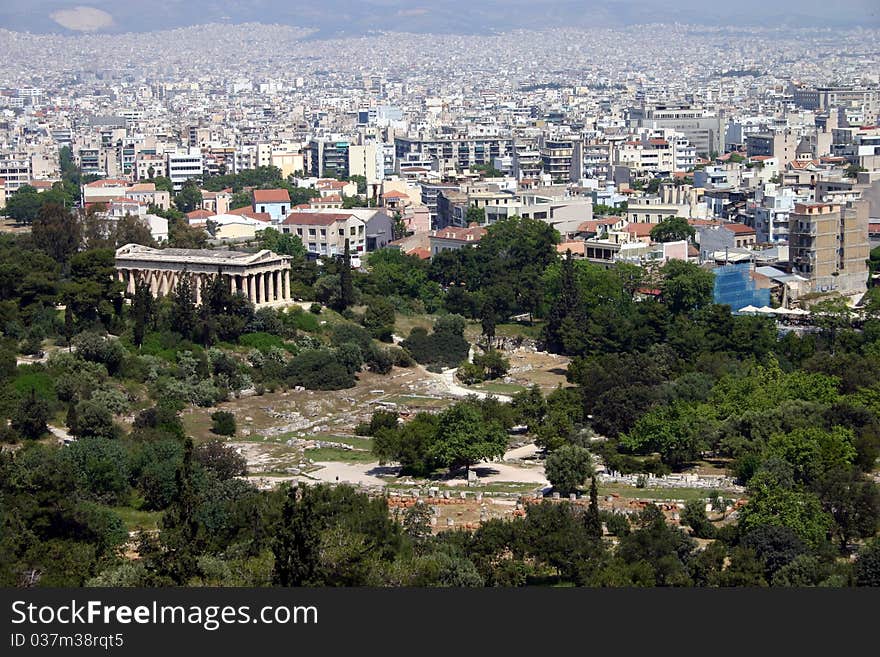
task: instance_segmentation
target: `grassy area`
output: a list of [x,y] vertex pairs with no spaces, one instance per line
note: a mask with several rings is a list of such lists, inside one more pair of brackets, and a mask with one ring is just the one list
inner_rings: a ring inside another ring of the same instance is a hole
[[377,461],[371,452],[363,450],[346,450],[339,448],[327,448],[306,449],[303,455],[315,462],[340,462],[369,463]]
[[[683,488],[638,488],[619,484],[599,485],[599,495],[616,494],[624,498],[666,500],[683,500],[688,501],[698,499],[705,499],[709,493],[709,489]],[[726,498],[734,494],[728,494],[721,492]]]
[[131,531],[138,529],[147,530],[154,530],[158,528],[158,523],[164,512],[158,511],[147,511],[135,509],[127,506],[121,507],[113,507],[107,506],[103,508],[111,511],[120,517],[128,530]]
[[373,441],[371,438],[355,436],[320,435],[319,435],[310,436],[310,439],[341,443],[349,445],[357,450],[363,450],[368,451],[372,449]]
[[513,395],[519,392],[526,390],[526,387],[518,384],[514,384],[491,381],[468,387],[483,392],[507,395]]
[[408,337],[412,329],[416,327],[420,327],[425,329],[430,332],[434,324],[435,316],[427,315],[405,315],[397,313],[395,319],[395,333],[405,338]]

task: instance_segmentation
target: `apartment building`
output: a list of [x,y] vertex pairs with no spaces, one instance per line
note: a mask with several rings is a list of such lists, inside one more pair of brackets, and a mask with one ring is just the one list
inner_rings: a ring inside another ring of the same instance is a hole
[[442,164],[441,169],[447,167],[459,171],[478,165],[491,165],[495,159],[513,154],[513,139],[505,137],[488,135],[484,136],[452,135],[428,139],[405,137],[394,137],[395,156],[398,161],[405,160],[413,153],[425,161],[438,161]]
[[848,206],[827,203],[797,203],[789,216],[790,254],[794,272],[808,278],[811,293],[836,292],[844,295],[865,292],[868,273],[866,263],[869,253],[868,230],[868,202],[861,201]]
[[24,158],[12,157],[2,157],[0,160],[0,177],[6,181],[4,187],[7,194],[11,194],[17,190],[23,185],[29,184],[32,177],[31,172],[30,159],[25,157]]
[[335,256],[344,254],[345,240],[349,239],[349,249],[352,254],[361,254],[367,251],[366,223],[354,214],[346,212],[291,212],[281,224],[282,233],[298,236],[308,252],[323,256]]
[[195,178],[201,178],[203,174],[203,163],[201,151],[196,148],[192,148],[185,151],[174,151],[166,154],[167,177],[171,180],[175,191],[179,191],[187,180]]
[[714,152],[721,152],[724,132],[720,117],[712,111],[688,104],[647,104],[643,103],[640,107],[630,107],[627,112],[627,126],[632,129],[650,128],[657,129],[668,129],[681,133],[695,149],[698,154],[709,155]]
[[312,176],[323,177],[349,176],[349,151],[350,145],[347,140],[339,139],[312,139],[308,145],[308,154],[309,172]]

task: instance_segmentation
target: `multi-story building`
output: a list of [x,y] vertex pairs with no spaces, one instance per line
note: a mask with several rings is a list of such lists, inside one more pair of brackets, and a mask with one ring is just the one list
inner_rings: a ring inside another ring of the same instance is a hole
[[253,211],[259,213],[264,213],[269,215],[273,224],[281,223],[290,211],[291,207],[291,200],[287,189],[269,189],[265,190],[253,190]]
[[416,154],[426,161],[438,160],[441,164],[440,169],[447,167],[459,171],[478,165],[492,165],[496,158],[513,154],[513,142],[511,138],[495,136],[468,136],[462,135],[427,139],[404,137],[395,137],[395,156],[398,161],[406,159],[409,154]]
[[542,173],[549,175],[552,183],[566,183],[581,178],[582,156],[582,144],[579,140],[572,138],[546,138],[541,141],[540,152]]
[[309,155],[308,160],[310,174],[317,177],[349,176],[349,141],[340,139],[336,140],[314,139],[309,142],[308,149]]
[[868,231],[868,202],[860,201],[849,206],[821,203],[797,203],[789,216],[790,254],[794,272],[808,278],[811,292],[817,293],[836,292],[844,295],[865,292],[868,272],[866,264],[869,252]]
[[366,252],[366,222],[358,218],[355,214],[346,212],[291,212],[283,222],[281,228],[283,233],[295,235],[300,238],[308,252],[324,256],[335,256],[344,254],[345,241],[349,239],[349,249],[351,254],[360,254]]
[[179,191],[187,180],[195,178],[201,178],[203,174],[203,163],[201,151],[196,148],[192,148],[185,151],[177,151],[166,153],[167,176],[172,182],[175,191]]
[[682,134],[695,149],[698,154],[709,155],[714,152],[721,152],[724,133],[720,117],[712,111],[687,104],[643,104],[639,107],[628,108],[627,117],[627,126],[632,129],[650,128],[657,129],[670,129]]
[[11,193],[15,191],[20,187],[29,183],[32,178],[30,160],[29,158],[4,157],[0,159],[0,177],[5,180],[4,188],[7,193]]

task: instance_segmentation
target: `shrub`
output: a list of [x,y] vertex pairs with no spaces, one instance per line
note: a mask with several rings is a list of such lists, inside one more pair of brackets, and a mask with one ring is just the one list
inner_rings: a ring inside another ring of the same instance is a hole
[[316,315],[320,314],[322,310],[322,307],[320,303],[315,302],[310,305],[309,310],[312,313]]
[[[204,467],[212,471],[222,480],[230,479],[237,476],[243,476],[247,474],[247,460],[233,448],[223,444],[221,440],[212,440],[197,447],[194,453],[195,460]],[[234,434],[234,417],[231,413],[227,413],[232,419]],[[212,419],[219,414],[214,412]]]
[[336,390],[354,386],[355,382],[354,374],[347,369],[336,357],[334,353],[327,349],[306,349],[290,360],[284,367],[283,374],[289,386],[301,386],[311,390]]
[[482,354],[478,354],[474,356],[474,364],[482,370],[484,379],[489,380],[500,378],[506,375],[510,368],[510,363],[499,351],[492,349]]
[[97,404],[107,409],[113,415],[120,415],[127,412],[130,408],[130,404],[127,395],[116,388],[108,385],[105,385],[92,393],[91,400]]
[[418,327],[413,328],[408,338],[401,343],[417,362],[427,365],[436,365],[448,367],[454,367],[468,358],[470,346],[463,336],[464,324],[464,319],[456,315],[449,315],[438,319],[433,333],[428,334],[424,328]]
[[240,345],[254,349],[262,353],[266,353],[273,348],[283,348],[285,343],[283,339],[277,335],[273,335],[265,332],[255,332],[243,334],[239,337],[238,341]]
[[356,324],[344,322],[340,322],[333,325],[331,331],[331,343],[335,346],[340,346],[346,343],[354,343],[360,348],[362,353],[366,353],[372,345],[372,338],[367,330]]
[[83,438],[90,437],[112,439],[118,437],[119,430],[114,424],[111,412],[99,403],[91,400],[83,400],[76,407],[76,436]]
[[212,433],[219,435],[230,436],[234,436],[237,430],[235,417],[233,413],[226,411],[217,411],[211,414],[212,425],[211,428]]
[[405,349],[394,346],[388,348],[387,352],[392,361],[392,365],[399,367],[404,367],[404,368],[413,366],[414,361],[411,355]]
[[365,359],[365,363],[370,371],[384,375],[392,372],[393,363],[393,359],[386,349],[372,345]]
[[456,376],[460,381],[466,385],[471,385],[479,383],[485,380],[485,372],[483,368],[476,364],[465,361],[457,368]]
[[49,404],[32,390],[30,394],[23,398],[15,411],[11,421],[11,426],[13,430],[25,438],[36,439],[43,435],[47,430],[47,423],[50,413]]
[[111,375],[117,371],[126,355],[125,347],[116,339],[111,339],[94,332],[86,332],[80,334],[73,339],[73,346],[78,356],[85,360],[104,364]]

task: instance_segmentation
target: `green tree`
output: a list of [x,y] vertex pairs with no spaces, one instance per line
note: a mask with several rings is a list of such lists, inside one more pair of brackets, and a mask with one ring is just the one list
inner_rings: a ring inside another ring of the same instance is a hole
[[393,306],[387,299],[379,297],[374,297],[369,302],[363,318],[363,325],[370,333],[372,337],[384,342],[391,342],[395,323],[395,311]]
[[714,538],[715,534],[715,528],[709,520],[706,514],[705,508],[705,504],[703,500],[690,500],[686,504],[684,509],[681,514],[681,523],[685,525],[690,526],[695,537],[707,539]]
[[584,520],[584,524],[588,535],[597,539],[601,539],[603,535],[602,521],[598,505],[598,489],[596,475],[592,473],[589,494],[589,505]]
[[671,216],[664,219],[651,229],[650,234],[651,239],[655,242],[689,241],[693,239],[696,232],[686,219],[679,217]]
[[474,223],[481,226],[486,223],[485,209],[473,206],[469,206],[466,213],[466,222],[469,226]]
[[805,543],[813,548],[817,547],[824,542],[833,525],[833,518],[824,511],[818,496],[808,491],[788,488],[776,482],[764,473],[754,476],[749,486],[750,494],[749,503],[743,508],[739,525],[743,533],[762,526],[779,526],[788,527]]
[[[227,480],[247,474],[247,462],[244,456],[238,453],[233,447],[225,445],[222,440],[211,440],[198,446],[194,452],[194,459],[205,468],[211,471],[221,480]],[[222,434],[224,435],[235,435],[234,434]]]
[[143,342],[147,327],[153,321],[153,311],[154,301],[148,284],[143,280],[137,280],[135,284],[135,290],[131,308],[133,321],[133,341],[136,347],[140,348]]
[[31,232],[35,245],[59,263],[66,263],[72,255],[76,253],[79,248],[81,240],[81,229],[76,217],[62,206],[55,204],[43,204],[33,222]]
[[38,191],[31,186],[26,184],[20,186],[14,193],[7,198],[6,205],[2,212],[18,223],[31,224],[37,216],[42,205],[42,200]]
[[280,522],[272,546],[274,557],[273,584],[284,587],[317,585],[320,580],[320,550],[321,546],[319,522],[316,511],[314,497],[307,488],[290,487],[286,491]]
[[545,470],[548,481],[553,485],[554,489],[563,494],[577,492],[578,488],[584,484],[589,477],[593,475],[593,465],[591,455],[585,448],[574,445],[564,445],[551,453],[546,460]]
[[236,422],[234,413],[226,411],[217,411],[211,414],[212,423],[211,432],[218,435],[230,436],[234,436],[236,432]]
[[504,455],[508,444],[507,434],[497,422],[486,422],[478,409],[469,403],[460,403],[447,409],[440,414],[438,431],[429,450],[429,455],[432,460],[442,467],[454,468],[462,466],[468,469],[472,465],[485,459],[498,458]]
[[553,297],[551,308],[547,323],[544,328],[543,335],[547,350],[553,353],[566,353],[567,335],[579,325],[578,316],[580,305],[580,296],[575,276],[575,268],[571,251],[567,250],[565,258],[562,262],[561,273],[561,283],[559,293]]
[[76,406],[76,428],[78,437],[112,439],[117,437],[119,432],[113,421],[112,413],[103,405],[91,400],[83,400]]
[[661,298],[670,308],[673,313],[687,313],[712,303],[714,284],[714,275],[695,264],[680,260],[671,260],[660,270],[663,277],[660,286]]
[[191,339],[196,329],[196,311],[194,297],[188,272],[184,269],[178,277],[178,281],[171,298],[170,327],[187,339]]
[[202,201],[202,193],[198,185],[193,179],[185,181],[180,191],[174,198],[174,202],[176,206],[181,212],[186,213],[190,212],[198,208]]
[[340,265],[339,278],[339,295],[335,309],[339,311],[345,310],[355,303],[355,295],[352,277],[350,249],[349,241],[346,237],[345,243],[344,252]]
[[488,351],[474,356],[474,365],[478,367],[484,374],[484,380],[490,380],[497,379],[505,376],[508,372],[510,368],[510,362],[498,350],[490,349]]
[[42,398],[36,394],[36,390],[32,388],[29,393],[19,403],[11,419],[11,427],[23,437],[29,439],[38,439],[48,431],[47,423],[50,416],[49,404]]

